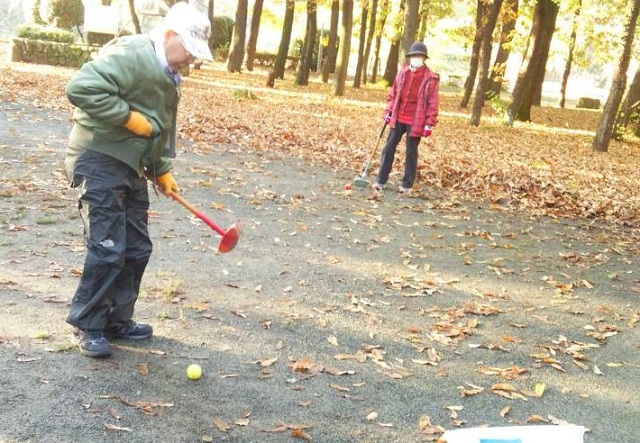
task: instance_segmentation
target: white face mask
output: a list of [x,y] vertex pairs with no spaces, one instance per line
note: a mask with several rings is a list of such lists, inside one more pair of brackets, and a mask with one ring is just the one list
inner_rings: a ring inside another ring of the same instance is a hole
[[413,56],[409,58],[410,64],[411,67],[415,68],[419,68],[423,66],[424,66],[425,61],[424,57],[420,56]]

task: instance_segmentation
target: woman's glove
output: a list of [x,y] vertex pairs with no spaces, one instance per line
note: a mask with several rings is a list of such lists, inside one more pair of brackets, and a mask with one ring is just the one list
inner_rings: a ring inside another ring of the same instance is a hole
[[136,135],[148,138],[151,137],[153,130],[152,126],[148,119],[142,114],[136,111],[130,111],[129,116],[124,124],[124,126]]
[[156,176],[155,181],[159,186],[163,193],[167,194],[171,191],[178,192],[178,185],[170,172],[167,172],[157,177]]
[[422,137],[429,137],[432,133],[432,131],[433,127],[429,125],[426,125],[424,128],[422,135]]

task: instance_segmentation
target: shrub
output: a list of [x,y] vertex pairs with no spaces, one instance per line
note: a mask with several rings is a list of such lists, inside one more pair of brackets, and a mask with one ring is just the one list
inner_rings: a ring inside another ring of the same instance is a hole
[[228,48],[231,42],[234,25],[234,20],[225,16],[213,18],[210,46],[212,50],[219,48]]
[[48,19],[50,24],[58,28],[65,29],[70,29],[81,26],[84,21],[84,8],[82,0],[50,0],[48,12]]
[[72,43],[76,40],[74,34],[70,31],[37,25],[28,24],[19,27],[16,34],[18,37],[35,40],[42,40],[63,43]]

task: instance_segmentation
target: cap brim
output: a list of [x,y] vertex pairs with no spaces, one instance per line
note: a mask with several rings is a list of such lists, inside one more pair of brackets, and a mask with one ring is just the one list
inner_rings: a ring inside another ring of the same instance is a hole
[[186,50],[195,58],[207,60],[212,61],[213,57],[207,42],[201,40],[184,38],[183,36],[184,45]]

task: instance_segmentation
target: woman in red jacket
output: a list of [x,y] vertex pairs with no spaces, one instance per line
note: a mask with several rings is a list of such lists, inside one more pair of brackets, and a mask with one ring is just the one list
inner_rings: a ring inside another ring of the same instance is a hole
[[383,118],[390,125],[391,130],[382,153],[381,162],[376,181],[373,185],[374,190],[380,191],[387,182],[394,160],[396,149],[403,135],[406,134],[406,149],[404,175],[398,191],[402,193],[409,193],[414,183],[416,173],[418,154],[418,146],[422,137],[429,137],[434,127],[437,123],[438,111],[438,97],[439,77],[426,66],[425,62],[428,57],[426,45],[422,42],[414,42],[406,54],[409,62],[397,75],[387,98],[387,104]]

